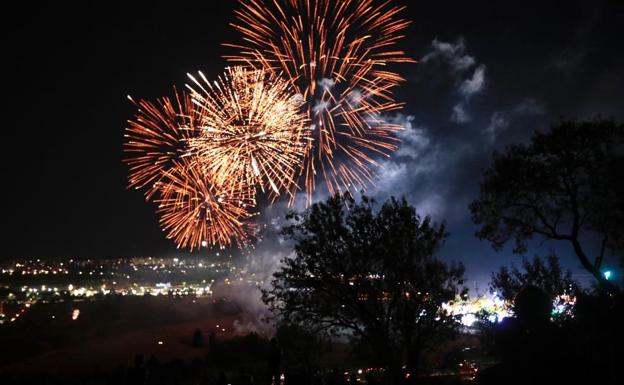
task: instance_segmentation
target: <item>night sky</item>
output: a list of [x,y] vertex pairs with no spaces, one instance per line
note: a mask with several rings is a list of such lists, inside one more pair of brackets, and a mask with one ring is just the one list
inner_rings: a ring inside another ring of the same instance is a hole
[[[236,35],[228,25],[234,18],[235,1],[209,0],[198,2],[174,1],[157,5],[120,2],[23,4],[3,16],[4,63],[3,90],[8,102],[5,106],[2,199],[3,239],[0,258],[158,256],[178,255],[174,244],[163,237],[151,205],[145,203],[141,192],[127,190],[122,148],[125,123],[134,112],[125,95],[150,99],[169,93],[173,85],[184,86],[187,72],[203,71],[210,78],[218,76],[226,65],[221,56],[229,51],[219,43],[235,41]],[[502,264],[520,260],[508,250],[496,254],[487,243],[476,239],[467,204],[476,197],[480,173],[490,162],[492,152],[512,143],[526,141],[535,129],[543,130],[561,117],[587,118],[599,115],[624,120],[624,45],[621,40],[624,10],[621,2],[478,2],[394,0],[408,5],[405,16],[414,21],[402,46],[418,64],[399,67],[408,80],[397,92],[397,98],[407,104],[402,112],[386,118],[405,125],[400,150],[386,161],[379,181],[368,193],[382,202],[391,195],[404,196],[422,213],[446,222],[451,235],[441,254],[445,258],[464,261],[469,279],[484,288],[490,272]],[[569,249],[550,243],[535,243],[527,255],[544,255],[553,248],[580,279],[586,278]],[[273,261],[289,252],[271,231],[255,253],[258,261]],[[262,222],[276,229],[285,212],[285,204],[263,208]]]

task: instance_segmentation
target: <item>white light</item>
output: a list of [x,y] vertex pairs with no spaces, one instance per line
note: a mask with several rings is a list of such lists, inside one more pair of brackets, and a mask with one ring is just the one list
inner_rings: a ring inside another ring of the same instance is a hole
[[466,326],[471,326],[476,322],[476,318],[474,314],[470,314],[470,313],[462,316],[461,321],[462,324]]

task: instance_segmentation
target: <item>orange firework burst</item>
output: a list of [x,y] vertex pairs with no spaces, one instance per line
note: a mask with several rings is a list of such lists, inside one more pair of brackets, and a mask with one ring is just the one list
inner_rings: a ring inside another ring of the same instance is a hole
[[241,177],[247,186],[259,186],[263,192],[266,186],[276,198],[282,190],[292,194],[296,183],[295,179],[301,168],[305,151],[309,140],[305,123],[305,117],[301,109],[303,101],[300,95],[295,94],[288,81],[283,80],[276,76],[270,76],[263,70],[249,69],[241,67],[227,68],[226,73],[213,83],[208,81],[200,71],[197,78],[189,74],[192,84],[187,86],[191,91],[200,119],[200,134],[196,137],[188,139],[190,153],[197,156],[217,184],[226,184],[233,179]]
[[173,167],[176,160],[180,160],[186,151],[186,140],[196,135],[199,116],[189,95],[183,92],[178,92],[174,89],[174,98],[162,97],[155,103],[144,100],[137,102],[128,97],[138,108],[135,119],[129,121],[125,136],[124,150],[129,156],[125,161],[130,167],[128,188],[146,188],[146,199],[150,199],[157,190],[159,184],[167,172]]
[[159,185],[160,197],[155,200],[158,205],[158,212],[162,229],[167,232],[167,238],[174,240],[179,247],[193,249],[209,245],[228,246],[234,241],[239,247],[246,246],[254,228],[247,221],[252,215],[248,210],[255,205],[255,197],[252,189],[236,183],[225,185],[216,184],[199,161],[187,156],[180,161],[173,161],[174,166],[165,173],[166,181]]
[[386,67],[389,63],[414,62],[395,46],[410,22],[398,17],[403,7],[390,6],[388,0],[379,5],[370,0],[240,0],[240,9],[235,12],[239,23],[232,25],[243,35],[241,44],[227,44],[239,50],[239,54],[227,56],[228,61],[262,67],[274,73],[283,73],[305,100],[314,140],[310,142],[301,174],[309,195],[315,188],[315,176],[319,168],[330,194],[342,192],[355,188],[364,188],[373,178],[374,154],[386,155],[397,148],[394,133],[402,127],[384,122],[380,117],[382,113],[401,108],[401,104],[394,101],[392,90],[405,79]]

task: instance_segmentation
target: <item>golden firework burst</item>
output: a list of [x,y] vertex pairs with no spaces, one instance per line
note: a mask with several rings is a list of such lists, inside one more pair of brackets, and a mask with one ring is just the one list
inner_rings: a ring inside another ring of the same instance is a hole
[[167,234],[167,239],[173,239],[179,248],[188,248],[192,251],[200,247],[209,245],[224,247],[235,243],[240,247],[247,245],[253,233],[253,227],[249,221],[253,215],[250,211],[255,205],[255,196],[252,189],[240,183],[221,184],[215,183],[212,177],[198,160],[191,157],[186,157],[179,161],[174,161],[174,167],[170,168],[165,174],[164,182],[159,185],[159,196],[156,200],[161,227]]
[[198,124],[201,117],[195,110],[195,105],[188,94],[176,91],[174,87],[174,98],[163,97],[154,102],[144,100],[134,101],[130,96],[129,99],[139,108],[133,120],[129,120],[125,135],[124,150],[128,156],[124,161],[129,165],[129,177],[128,188],[145,189],[146,200],[152,198],[163,178],[166,174],[186,153],[187,139],[197,135]]
[[388,0],[379,4],[372,0],[239,0],[240,7],[236,12],[237,22],[232,26],[242,34],[242,44],[225,44],[238,50],[237,54],[225,56],[228,61],[264,68],[275,74],[283,74],[304,98],[308,117],[311,123],[313,141],[309,142],[301,174],[310,198],[316,187],[316,175],[320,171],[330,194],[339,193],[352,189],[363,189],[373,181],[376,155],[386,156],[396,148],[395,132],[402,127],[383,121],[381,114],[401,108],[402,104],[396,102],[392,90],[403,81],[403,77],[389,68],[389,63],[414,62],[402,51],[396,48],[410,22],[398,16],[404,8],[390,5]]
[[243,178],[245,184],[251,186],[259,186],[264,192],[267,188],[275,198],[283,191],[292,193],[295,188],[296,176],[301,168],[306,147],[309,139],[304,115],[301,109],[303,102],[301,96],[296,94],[288,82],[261,70],[239,67],[229,68],[217,81],[209,82],[201,71],[197,76],[188,75],[192,82],[188,85],[199,116],[201,129],[198,136],[188,139],[189,153],[198,157],[217,183],[227,184],[229,180],[238,177]]

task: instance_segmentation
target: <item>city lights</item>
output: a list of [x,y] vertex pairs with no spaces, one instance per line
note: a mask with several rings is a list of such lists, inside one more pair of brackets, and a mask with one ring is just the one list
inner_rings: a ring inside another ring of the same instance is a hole
[[[96,301],[115,296],[133,296],[140,297],[195,298],[212,297],[214,284],[256,286],[263,283],[255,274],[236,266],[229,257],[224,261],[218,261],[211,257],[199,258],[147,258],[87,259],[62,259],[43,261],[35,259],[6,262],[0,271],[0,286],[7,292],[0,300],[0,324],[9,324],[22,319],[33,306],[49,303]],[[71,316],[73,320],[77,319],[80,313],[76,309]],[[55,275],[53,271],[63,272]],[[52,314],[48,319],[55,319]]]

